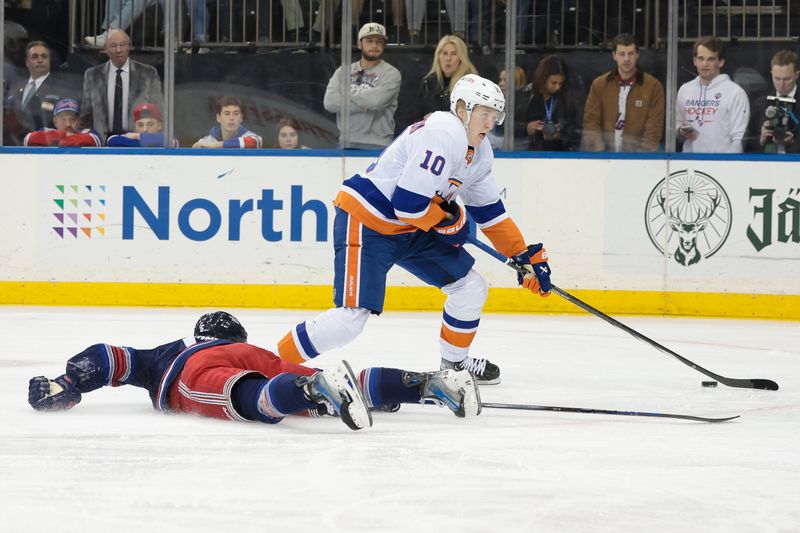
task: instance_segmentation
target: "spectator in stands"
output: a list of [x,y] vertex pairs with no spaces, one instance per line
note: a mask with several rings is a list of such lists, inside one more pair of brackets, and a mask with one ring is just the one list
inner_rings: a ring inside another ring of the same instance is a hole
[[298,42],[307,40],[303,34],[303,29],[305,25],[303,17],[302,10],[299,0],[281,0],[283,19],[286,32],[285,36],[281,33],[274,38],[270,38],[271,30],[271,17],[274,11],[270,9],[274,4],[274,0],[259,0],[259,17],[258,40],[261,42],[280,41],[291,42]]
[[44,128],[52,124],[54,106],[57,101],[65,96],[64,82],[51,72],[51,54],[49,46],[44,41],[32,41],[26,46],[25,55],[25,62],[29,75],[27,79],[12,86],[10,96],[11,109],[22,126],[23,134]]
[[24,135],[28,132],[17,116],[12,96],[12,89],[27,79],[28,73],[24,65],[26,52],[25,51],[26,45],[29,41],[28,31],[20,24],[6,19],[3,23],[3,51],[2,58],[3,62],[2,103],[2,122],[3,144],[15,146],[23,144]]
[[490,38],[491,34],[491,7],[492,3],[488,0],[470,0],[470,9],[469,32],[470,42],[480,48],[481,54],[486,55],[491,54]]
[[308,147],[301,144],[299,133],[300,128],[298,124],[294,119],[288,118],[283,118],[279,120],[276,130],[277,136],[276,148],[283,149],[308,149]]
[[29,41],[29,35],[27,30],[17,22],[11,21],[6,18],[3,24],[3,102],[5,103],[9,97],[11,88],[24,79],[26,74],[23,65],[25,61],[26,45]]
[[[798,56],[795,52],[788,50],[782,50],[775,54],[771,61],[771,76],[775,91],[773,96],[783,98],[795,99],[795,103],[770,100],[765,97],[758,99],[755,103],[752,114],[751,139],[755,140],[752,147],[754,151],[762,151],[770,153],[800,153],[800,143],[795,138],[800,117],[800,105],[797,101],[800,97],[797,93],[797,83],[800,72]],[[775,136],[776,126],[779,133]]]
[[[112,147],[163,147],[164,143],[163,125],[159,106],[151,103],[141,103],[136,106],[133,111],[134,127],[134,131],[111,136],[107,140],[107,146]],[[178,148],[179,144],[177,139],[173,139],[173,146]]]
[[161,106],[163,97],[160,79],[155,67],[129,59],[130,47],[130,38],[124,30],[114,29],[108,32],[104,47],[110,61],[90,68],[84,73],[81,124],[82,128],[90,127],[100,132],[105,137],[130,131],[133,124],[132,111],[137,104],[147,102]]
[[[514,73],[514,89],[516,92],[516,102],[520,102],[520,97],[526,89],[527,85],[527,79],[523,68],[516,65]],[[503,146],[505,125],[497,125],[488,133],[487,138],[494,150],[502,150]],[[507,79],[507,74],[505,68],[499,72],[498,85],[505,95],[506,91]]]
[[554,54],[542,58],[534,72],[531,89],[526,99],[517,99],[515,126],[515,139],[524,141],[524,149],[539,151],[564,151],[574,149],[578,143],[577,124],[577,109],[567,84],[568,70],[564,60]]
[[[516,91],[522,90],[527,83],[527,78],[524,70],[521,66],[516,66],[514,72],[514,87]],[[506,89],[507,79],[507,73],[505,69],[500,71],[498,85],[504,93]]]
[[55,128],[43,128],[25,135],[24,146],[94,147],[102,146],[102,140],[99,133],[91,129],[78,130],[80,107],[76,100],[69,98],[57,100],[53,112],[53,124]]
[[638,68],[639,48],[634,37],[626,32],[616,36],[612,42],[612,55],[617,68],[598,77],[592,83],[585,106],[583,121],[583,140],[586,151],[631,152],[650,152],[658,150],[663,135],[665,102],[663,86],[656,78]]
[[[398,98],[401,81],[401,74],[397,69],[382,59],[386,38],[386,32],[383,25],[376,23],[367,23],[360,30],[358,36],[358,47],[361,52],[360,60],[350,65],[350,124],[349,139],[344,148],[371,149],[381,149],[389,144],[394,137],[395,125],[394,115],[398,105]],[[342,68],[338,67],[329,81],[324,98],[324,106],[327,111],[337,114],[337,123],[341,132],[343,119],[342,108],[344,99],[341,92]],[[340,145],[343,137],[340,132]]]
[[216,117],[218,124],[211,129],[208,135],[200,139],[194,144],[192,148],[262,148],[262,138],[248,129],[243,125],[244,115],[244,107],[238,98],[227,96],[220,99],[217,104]]
[[742,141],[748,126],[750,114],[748,97],[744,90],[726,75],[719,73],[725,62],[723,43],[717,37],[701,37],[695,42],[693,50],[693,61],[698,73],[697,77],[681,86],[677,93],[676,110],[676,119],[678,138],[684,140],[683,152],[714,153],[739,153],[743,151]]
[[389,40],[394,43],[398,44],[406,41],[402,38],[404,30],[407,34],[407,31],[404,23],[405,21],[405,0],[391,0],[391,14],[393,26],[393,30],[389,36]]
[[446,35],[439,42],[436,48],[431,70],[422,80],[420,95],[416,102],[419,110],[419,118],[427,117],[431,113],[435,111],[450,111],[450,92],[458,80],[466,74],[477,74],[477,70],[470,61],[466,44],[461,38],[453,35]]
[[[426,12],[427,4],[427,0],[406,0],[406,13],[409,32],[410,44],[423,44],[421,33],[422,22]],[[461,40],[465,40],[467,0],[444,0],[450,23],[452,33]]]
[[[340,23],[335,21],[335,16],[340,4],[340,0],[320,0],[319,5],[319,9],[313,23],[312,30],[317,33],[321,33],[323,24],[327,24],[329,28],[340,27]],[[361,13],[365,4],[365,0],[351,0],[351,14],[351,23],[353,27],[353,33],[358,27]]]
[[[93,46],[104,47],[109,31],[113,29],[119,29],[128,30],[134,21],[138,19],[147,8],[155,4],[155,0],[108,0],[106,4],[106,10],[104,19],[101,24],[102,33],[94,36],[88,36],[84,38],[85,44]],[[199,44],[207,41],[207,27],[208,13],[206,7],[206,0],[184,0],[183,5],[186,12],[190,14],[193,40]],[[165,12],[164,0],[159,0],[162,8],[162,13]],[[208,48],[201,48],[200,52],[207,52]]]

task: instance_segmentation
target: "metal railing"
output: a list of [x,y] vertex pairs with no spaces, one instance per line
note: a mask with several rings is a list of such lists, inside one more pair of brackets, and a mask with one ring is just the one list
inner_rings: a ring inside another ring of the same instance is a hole
[[792,36],[791,26],[792,8],[790,0],[742,0],[736,3],[713,0],[682,0],[682,18],[679,22],[679,39],[683,41],[691,41],[702,35],[715,35],[723,39],[771,41],[787,41],[797,38]]
[[[337,48],[340,44],[341,4],[335,0],[198,0],[178,0],[177,49],[223,49],[227,50],[315,46]],[[667,0],[517,0],[515,17],[517,49],[572,49],[603,48],[620,32],[635,34],[644,47],[664,46]],[[381,22],[387,29],[389,46],[431,47],[444,35],[454,33],[461,35],[473,46],[493,49],[505,46],[507,0],[411,0],[412,12],[407,12],[405,0],[348,0],[355,35],[360,24],[370,21]],[[792,10],[791,0],[742,0],[735,5],[721,0],[679,0],[678,39],[683,42],[692,41],[701,35],[715,35],[725,40],[789,41],[797,37],[792,35]],[[100,47],[97,43],[85,38],[99,35],[110,26],[126,29],[136,47],[142,50],[160,50],[163,46],[163,0],[70,0],[70,46],[73,51],[82,47]]]

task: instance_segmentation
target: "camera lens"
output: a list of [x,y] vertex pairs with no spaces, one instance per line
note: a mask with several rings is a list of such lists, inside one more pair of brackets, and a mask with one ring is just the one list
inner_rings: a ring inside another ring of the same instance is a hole
[[544,140],[552,140],[556,137],[557,129],[553,122],[546,122],[543,127],[542,133]]

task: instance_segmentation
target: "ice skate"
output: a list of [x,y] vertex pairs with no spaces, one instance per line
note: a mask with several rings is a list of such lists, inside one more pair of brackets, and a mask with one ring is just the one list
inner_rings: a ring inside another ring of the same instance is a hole
[[463,360],[455,363],[444,359],[441,360],[441,369],[452,369],[456,371],[467,370],[476,378],[478,385],[490,385],[499,384],[501,380],[499,367],[485,359],[476,359],[468,356]]
[[419,386],[423,400],[432,400],[437,403],[446,405],[456,416],[461,417],[478,416],[481,412],[480,396],[476,382],[472,375],[466,370],[458,371],[447,369],[436,372],[418,373],[406,372],[403,377],[404,384],[408,386]]
[[319,372],[309,379],[305,386],[311,400],[320,403],[324,401],[330,404],[348,427],[354,430],[361,429],[372,426],[372,417],[352,370],[347,361],[342,361],[339,366]]

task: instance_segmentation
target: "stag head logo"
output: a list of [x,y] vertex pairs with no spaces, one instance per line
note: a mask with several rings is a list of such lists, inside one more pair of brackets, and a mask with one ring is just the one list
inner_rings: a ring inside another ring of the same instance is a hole
[[690,266],[698,263],[704,258],[709,258],[721,248],[729,234],[731,226],[731,210],[730,201],[725,191],[713,177],[700,171],[683,170],[674,173],[659,182],[650,193],[645,214],[646,227],[651,241],[662,254],[666,250],[672,252],[668,255],[683,266]]

